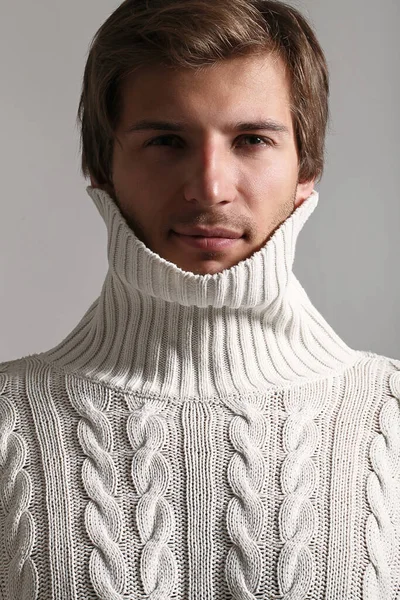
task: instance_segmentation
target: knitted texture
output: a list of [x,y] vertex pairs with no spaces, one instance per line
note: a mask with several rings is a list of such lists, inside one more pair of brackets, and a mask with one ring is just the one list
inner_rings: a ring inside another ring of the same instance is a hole
[[400,483],[400,373],[396,372],[391,375],[389,381],[390,392],[394,396],[388,399],[383,406],[379,416],[380,432],[373,440],[370,449],[370,458],[372,469],[367,481],[367,495],[371,513],[367,518],[366,538],[370,559],[369,564],[364,575],[364,588],[365,598],[372,600],[391,597],[392,582],[392,568],[395,556],[400,550],[400,523],[399,519]]
[[349,348],[314,307],[292,270],[297,236],[318,202],[316,191],[273,233],[263,248],[231,268],[211,276],[185,272],[147,248],[132,231],[107,193],[87,188],[107,227],[109,269],[99,296],[70,333],[52,349],[0,365],[0,599],[11,600],[396,600],[400,599],[400,361]]
[[10,395],[7,384],[7,374],[0,371],[0,496],[4,526],[2,537],[3,547],[5,551],[7,568],[6,575],[8,582],[8,597],[13,600],[32,600],[37,598],[38,587],[36,567],[31,557],[35,536],[35,527],[30,508],[32,496],[32,484],[30,474],[24,469],[27,457],[27,446],[22,436],[16,432],[18,417],[17,410]]

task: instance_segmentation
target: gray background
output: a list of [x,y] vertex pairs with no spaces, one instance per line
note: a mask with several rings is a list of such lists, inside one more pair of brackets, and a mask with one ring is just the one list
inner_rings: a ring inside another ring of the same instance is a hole
[[[87,183],[79,174],[78,137],[75,120],[83,71],[89,43],[96,30],[120,2],[108,0],[42,0],[35,2],[26,0],[19,2],[2,2],[0,10],[1,109],[0,114],[2,195],[0,229],[0,362],[48,349],[65,337],[99,294],[107,268],[105,225],[85,190]],[[399,184],[400,124],[399,112],[400,0],[292,0],[313,23],[327,57],[331,74],[331,105],[332,121],[327,143],[327,161],[325,175],[317,188],[320,193],[320,203],[301,233],[298,242],[295,271],[314,304],[339,335],[353,348],[400,359],[400,203]]]

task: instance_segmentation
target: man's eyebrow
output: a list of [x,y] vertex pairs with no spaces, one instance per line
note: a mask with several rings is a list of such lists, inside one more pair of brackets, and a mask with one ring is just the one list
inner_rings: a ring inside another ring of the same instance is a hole
[[[226,131],[266,131],[280,133],[285,135],[289,135],[290,131],[288,127],[281,123],[272,119],[252,122],[239,122],[226,126]],[[127,133],[144,131],[148,130],[165,131],[171,131],[176,132],[183,131],[188,126],[184,122],[152,120],[145,119],[137,122],[130,126],[125,132]]]

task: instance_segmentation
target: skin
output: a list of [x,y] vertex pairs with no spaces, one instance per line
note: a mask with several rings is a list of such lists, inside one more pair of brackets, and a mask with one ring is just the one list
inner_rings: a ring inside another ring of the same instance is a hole
[[[313,191],[315,180],[298,182],[299,161],[289,104],[289,83],[282,60],[268,54],[227,59],[198,70],[183,69],[173,70],[157,66],[143,68],[127,77],[122,86],[122,113],[116,132],[119,143],[114,144],[112,185],[99,185],[91,176],[91,186],[104,188],[117,203],[128,224],[142,242],[155,253],[186,271],[202,275],[219,273],[247,258],[264,246],[274,232]],[[244,234],[233,246],[213,252],[186,246],[173,233],[174,227],[195,225],[227,227]],[[256,121],[273,119],[288,127],[288,133],[268,131],[237,131],[226,126],[241,121]],[[184,129],[178,132],[152,130],[126,132],[134,123],[143,119],[186,122]]]

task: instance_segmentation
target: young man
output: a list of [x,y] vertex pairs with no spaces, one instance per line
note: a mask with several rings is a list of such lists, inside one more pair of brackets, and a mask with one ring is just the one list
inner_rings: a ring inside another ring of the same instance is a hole
[[395,600],[400,592],[400,361],[349,348],[319,314],[292,271],[297,236],[319,201],[314,186],[322,173],[329,90],[327,66],[314,32],[295,8],[268,0],[127,0],[106,21],[93,40],[85,71],[79,114],[82,130],[82,168],[93,184],[87,188],[108,229],[109,270],[101,292],[73,331],[54,349],[0,365],[0,597],[9,599],[250,600]]

